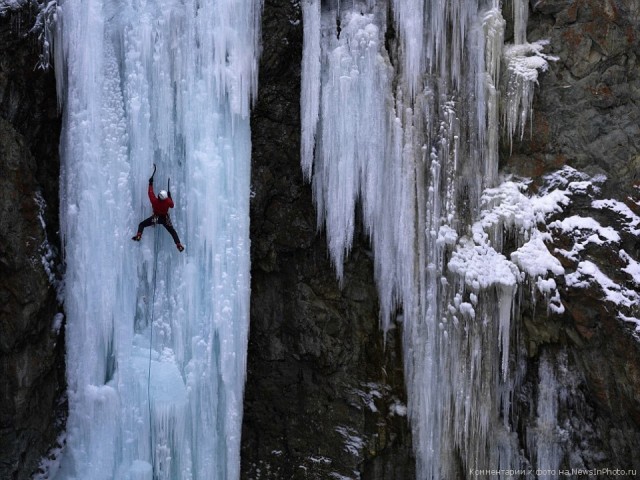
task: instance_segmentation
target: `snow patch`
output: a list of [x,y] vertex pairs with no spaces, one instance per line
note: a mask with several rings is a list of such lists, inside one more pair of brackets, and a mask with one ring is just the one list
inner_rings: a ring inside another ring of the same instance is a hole
[[355,434],[355,430],[349,427],[339,426],[334,430],[342,436],[344,444],[344,450],[354,456],[359,456],[361,452],[365,445],[363,438]]
[[618,318],[626,322],[631,323],[635,325],[635,333],[639,338],[640,336],[640,319],[636,317],[627,316],[621,313],[618,313]]
[[[544,277],[551,273],[554,275],[564,275],[564,269],[557,258],[552,256],[544,242],[544,240],[550,241],[552,236],[547,233],[542,233],[535,228],[532,232],[530,240],[510,255],[512,262],[528,275],[533,278]],[[549,291],[545,286],[544,291]],[[541,285],[550,285],[548,284],[541,283]],[[543,282],[540,278],[539,282]]]
[[622,202],[612,199],[607,199],[603,200],[594,200],[591,205],[594,209],[605,209],[617,213],[619,217],[622,217],[623,225],[623,229],[629,233],[636,236],[640,235],[640,217],[633,212],[627,205]]
[[38,207],[38,219],[42,229],[44,239],[40,247],[40,261],[51,284],[54,288],[56,292],[56,297],[59,304],[63,303],[64,293],[63,288],[65,283],[60,280],[59,266],[60,260],[57,251],[49,241],[46,228],[46,224],[44,218],[46,207],[46,203],[40,191],[37,191],[35,195],[34,200]]
[[620,250],[619,253],[620,258],[627,264],[622,270],[631,276],[633,281],[636,285],[640,285],[640,263],[628,255],[624,250]]
[[403,403],[396,399],[389,407],[389,413],[391,416],[395,416],[395,415],[403,417],[407,415],[407,406]]
[[[495,251],[488,243],[486,234],[480,233],[474,236],[475,243],[468,239],[462,239],[453,253],[448,265],[450,271],[462,277],[467,285],[475,291],[494,285],[514,286],[519,280],[519,270],[501,254]],[[462,304],[459,308],[469,314],[473,311],[472,304]]]
[[[544,222],[547,217],[560,211],[569,203],[571,194],[564,190],[552,190],[538,197],[528,197],[521,192],[526,188],[526,181],[506,181],[497,187],[485,190],[481,198],[483,208],[476,223],[471,227],[472,239],[464,238],[459,241],[448,265],[450,271],[464,278],[465,284],[475,291],[494,285],[513,287],[524,279],[524,274],[538,281],[550,274],[561,275],[565,272],[559,261],[551,255],[544,242],[551,240],[550,234],[539,232],[537,225]],[[500,251],[503,237],[506,232],[515,230],[520,237],[528,240],[510,255],[510,262]],[[543,293],[551,293],[550,283],[540,283]]]
[[617,231],[610,227],[603,227],[594,219],[590,217],[572,216],[549,223],[548,226],[551,230],[555,230],[570,236],[574,242],[573,246],[571,250],[556,248],[556,252],[573,261],[578,261],[580,254],[589,244],[602,245],[606,243],[617,243],[621,240]]
[[568,286],[579,288],[587,288],[595,284],[601,288],[606,300],[620,306],[629,307],[638,304],[640,297],[638,293],[632,290],[627,289],[613,281],[607,276],[591,261],[586,260],[579,262],[576,272],[564,276]]
[[307,457],[312,463],[321,464],[325,464],[327,465],[332,463],[332,461],[330,458],[323,456],[316,455],[312,455],[312,456]]
[[359,474],[355,477],[346,476],[337,472],[330,472],[329,474],[331,478],[338,480],[353,480],[359,478]]
[[[387,386],[375,383],[366,383],[361,385],[364,389],[351,389],[351,392],[359,397],[364,405],[372,412],[377,412],[378,408],[376,407],[375,400],[384,397],[382,392],[390,388]],[[361,408],[358,404],[356,408]]]
[[66,440],[66,432],[63,432],[57,437],[55,446],[49,450],[46,456],[41,459],[37,470],[33,475],[31,480],[44,480],[55,479],[60,466],[60,462],[64,451]]
[[610,227],[603,227],[594,219],[590,217],[583,217],[575,215],[573,216],[564,218],[564,219],[555,221],[549,224],[549,227],[558,229],[566,233],[570,233],[576,230],[589,230],[595,232],[597,236],[595,237],[589,237],[588,242],[594,243],[600,245],[604,244],[606,242],[612,242],[616,243],[620,241],[620,237],[616,230]]
[[6,14],[9,12],[18,10],[29,3],[31,3],[31,0],[0,0],[0,17]]

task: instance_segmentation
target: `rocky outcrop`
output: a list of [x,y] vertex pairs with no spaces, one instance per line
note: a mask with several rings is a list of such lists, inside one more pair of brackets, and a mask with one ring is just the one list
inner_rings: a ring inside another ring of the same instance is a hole
[[634,193],[634,184],[640,183],[640,110],[638,103],[640,96],[640,74],[638,53],[640,42],[640,6],[636,0],[541,0],[531,2],[528,35],[529,40],[549,39],[547,51],[559,59],[550,63],[550,71],[542,75],[534,99],[534,116],[523,142],[515,143],[513,155],[503,154],[509,167],[531,176],[539,175],[545,171],[567,164],[589,173],[601,172],[608,176],[603,195],[614,195],[621,199]]
[[57,225],[59,164],[57,151],[60,126],[53,73],[36,68],[40,51],[39,42],[27,32],[34,21],[33,12],[22,11],[0,17],[0,312],[1,321],[0,354],[0,479],[27,479],[36,470],[39,460],[56,441],[63,408],[60,398],[64,388],[64,347],[56,290],[52,284],[59,270]]
[[258,99],[252,115],[253,154],[251,220],[252,258],[252,284],[251,317],[242,447],[242,479],[326,479],[334,474],[349,478],[375,479],[386,478],[411,479],[415,475],[406,417],[400,345],[396,331],[390,331],[385,342],[378,324],[378,309],[371,257],[361,233],[345,267],[345,288],[340,288],[329,260],[325,237],[317,232],[316,215],[309,186],[303,182],[300,165],[300,66],[302,42],[302,27],[299,3],[268,0],[265,4],[263,18],[263,42]]
[[[622,318],[640,318],[639,306],[611,300],[613,291],[629,292],[631,298],[639,289],[638,279],[625,270],[640,258],[639,244],[633,218],[615,212],[618,207],[639,214],[640,156],[640,72],[637,55],[640,50],[640,4],[634,0],[542,0],[531,3],[528,40],[549,39],[548,53],[559,57],[542,77],[536,92],[531,135],[525,134],[523,141],[514,143],[513,153],[503,150],[503,171],[534,178],[533,189],[541,184],[546,173],[568,165],[602,180],[573,196],[571,203],[555,220],[574,216],[594,218],[604,228],[610,227],[621,234],[618,242],[588,241],[572,261],[559,251],[573,249],[578,233],[555,231],[549,249],[562,263],[567,275],[575,276],[580,264],[594,266],[615,284],[609,292],[595,281],[587,286],[558,282],[565,311],[563,315],[548,315],[541,306],[524,305],[522,313],[522,334],[527,374],[517,394],[520,437],[524,439],[536,426],[536,419],[544,401],[542,391],[550,377],[554,384],[558,423],[556,429],[560,465],[566,467],[640,469],[640,462],[635,454],[640,447],[640,346],[635,324]],[[596,199],[614,199],[615,208],[604,208]],[[525,443],[526,455],[533,459],[537,454],[534,447]],[[612,471],[604,471],[597,478],[618,478]]]

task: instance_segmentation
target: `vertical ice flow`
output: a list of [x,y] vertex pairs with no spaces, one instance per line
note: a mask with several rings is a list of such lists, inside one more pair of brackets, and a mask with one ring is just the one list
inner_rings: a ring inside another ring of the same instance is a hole
[[462,478],[466,469],[488,464],[517,468],[523,462],[509,426],[512,385],[512,303],[522,277],[516,266],[501,254],[503,223],[476,222],[484,207],[482,192],[497,181],[499,136],[503,132],[509,135],[523,129],[531,111],[530,102],[538,71],[545,70],[547,57],[542,52],[543,43],[525,44],[527,0],[513,0],[517,45],[509,47],[504,44],[505,24],[500,0],[457,0],[445,1],[381,0],[329,2],[306,0],[303,4],[304,37],[301,105],[303,122],[301,155],[304,175],[311,178],[320,227],[325,227],[329,248],[339,280],[343,280],[342,264],[352,245],[356,208],[361,209],[364,228],[372,243],[382,328],[386,330],[394,319],[402,323],[406,385],[417,465],[417,479]]
[[527,432],[527,447],[531,449],[536,458],[536,462],[541,472],[539,479],[549,480],[556,477],[554,473],[559,469],[562,458],[562,451],[560,450],[561,436],[563,432],[562,425],[558,425],[557,419],[559,406],[558,397],[565,395],[566,386],[561,385],[554,369],[566,369],[566,351],[559,354],[560,363],[554,368],[546,352],[541,357],[538,374],[541,380],[541,387],[538,393],[535,426]]
[[[230,479],[239,477],[239,451],[248,322],[249,276],[248,212],[250,161],[249,108],[256,86],[259,4],[251,0],[220,1],[130,0],[60,1],[56,39],[56,69],[59,96],[64,115],[61,145],[61,225],[66,261],[65,296],[69,409],[67,443],[58,479]],[[169,176],[175,207],[170,216],[187,250],[180,255],[163,227],[146,229],[140,245],[130,241],[138,222],[151,214],[146,188],[154,162],[158,166],[155,189],[165,188]]]
[[302,0],[302,14],[305,19],[304,36],[305,54],[303,58],[301,67],[304,78],[309,79],[302,85],[303,91],[300,97],[302,114],[301,125],[302,136],[301,143],[301,160],[303,172],[305,179],[310,180],[312,171],[313,155],[315,145],[317,125],[319,112],[320,92],[320,0]]

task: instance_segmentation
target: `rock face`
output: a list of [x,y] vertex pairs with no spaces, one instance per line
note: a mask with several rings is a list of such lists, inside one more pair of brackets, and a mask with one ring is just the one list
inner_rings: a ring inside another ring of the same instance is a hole
[[[528,40],[548,39],[550,43],[547,51],[558,58],[542,76],[534,98],[534,115],[530,137],[525,134],[524,142],[514,145],[514,154],[509,160],[509,164],[526,163],[529,169],[523,173],[536,176],[546,170],[567,164],[590,173],[603,172],[608,178],[603,195],[614,195],[622,199],[634,193],[634,184],[640,181],[640,110],[637,104],[640,94],[640,60],[638,56],[640,41],[640,4],[635,0],[544,0],[532,3],[529,21]],[[523,155],[529,158],[527,162],[519,162]]]
[[318,234],[310,186],[303,182],[300,165],[300,67],[302,43],[302,28],[299,3],[266,0],[263,17],[263,47],[258,98],[252,117],[253,155],[251,221],[252,255],[252,285],[251,318],[242,448],[242,479],[332,478],[332,473],[351,478],[376,479],[385,478],[412,479],[414,475],[410,436],[404,411],[404,392],[400,345],[395,331],[390,332],[385,343],[378,325],[378,311],[372,264],[363,235],[355,244],[345,269],[345,286],[341,290],[329,260],[325,237]]
[[58,249],[58,139],[60,127],[56,103],[55,81],[52,72],[36,69],[40,43],[27,33],[34,20],[33,16],[25,12],[0,16],[0,308],[1,326],[0,347],[0,479],[27,479],[36,470],[39,460],[55,442],[60,424],[61,394],[64,390],[64,349],[56,291],[51,282],[59,268],[55,253]]
[[[535,97],[531,136],[526,133],[523,141],[514,143],[512,155],[505,148],[503,170],[533,178],[535,189],[544,174],[566,165],[593,175],[605,174],[607,179],[600,185],[574,196],[572,203],[558,218],[577,216],[594,218],[604,227],[611,227],[620,233],[620,242],[589,243],[573,262],[555,249],[571,249],[574,241],[567,235],[555,235],[549,249],[561,262],[567,274],[574,275],[581,261],[589,261],[631,296],[639,289],[638,281],[622,267],[639,259],[638,234],[631,226],[633,219],[606,208],[595,208],[594,199],[613,199],[640,215],[640,70],[637,55],[640,50],[640,3],[634,0],[542,0],[531,3],[528,37],[530,41],[546,38],[551,40],[547,51],[559,58],[541,78]],[[559,286],[565,309],[565,314],[547,316],[540,305],[535,313],[531,305],[522,310],[523,347],[526,351],[526,377],[518,394],[519,436],[524,439],[534,429],[538,411],[545,404],[544,382],[550,378],[555,382],[553,395],[557,411],[558,459],[563,467],[640,469],[640,461],[635,453],[640,447],[640,345],[634,324],[621,320],[621,316],[640,318],[638,304],[626,307],[606,299],[605,289],[596,284],[580,288],[560,282]],[[537,455],[534,448],[524,442],[525,453],[531,458]],[[617,478],[613,472],[604,472],[597,478]]]

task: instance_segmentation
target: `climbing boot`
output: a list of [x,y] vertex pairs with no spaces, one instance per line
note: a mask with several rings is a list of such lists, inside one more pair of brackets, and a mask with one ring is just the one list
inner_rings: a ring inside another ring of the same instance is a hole
[[181,252],[184,250],[184,246],[182,244],[178,243],[176,245],[177,249]]
[[132,240],[136,241],[140,241],[141,239],[142,233],[138,232],[133,238],[132,236]]

